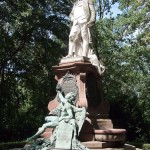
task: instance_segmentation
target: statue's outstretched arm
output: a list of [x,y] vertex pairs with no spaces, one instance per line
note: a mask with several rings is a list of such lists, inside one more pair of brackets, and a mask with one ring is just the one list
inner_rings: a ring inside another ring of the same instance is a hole
[[67,100],[65,99],[60,91],[57,91],[57,94],[61,102],[65,103]]
[[61,104],[59,104],[59,106],[54,109],[50,111],[49,115],[60,116]]
[[86,111],[85,107],[79,108],[75,106],[72,105],[72,107],[75,113],[76,112],[80,112],[84,110]]

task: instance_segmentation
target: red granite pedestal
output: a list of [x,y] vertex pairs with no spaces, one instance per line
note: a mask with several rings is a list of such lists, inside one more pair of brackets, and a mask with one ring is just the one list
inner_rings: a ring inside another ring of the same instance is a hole
[[[101,149],[119,147],[123,147],[125,140],[125,136],[126,130],[124,129],[113,129],[113,125],[111,120],[109,118],[109,105],[108,101],[103,99],[102,84],[101,85],[102,78],[98,72],[95,66],[94,66],[87,60],[83,58],[82,60],[79,60],[71,62],[63,62],[57,66],[53,66],[53,71],[55,74],[55,78],[60,85],[63,81],[63,77],[68,73],[74,75],[76,79],[76,84],[79,90],[78,91],[78,98],[76,104],[76,106],[81,107],[86,107],[87,109],[87,115],[86,120],[84,124],[80,133],[79,140],[84,143],[83,144],[91,149]],[[50,111],[56,107],[57,107],[59,103],[56,98],[55,99],[49,102],[48,107],[49,111]],[[45,133],[43,135],[44,138],[49,138],[52,132],[52,130],[51,129],[47,129]]]

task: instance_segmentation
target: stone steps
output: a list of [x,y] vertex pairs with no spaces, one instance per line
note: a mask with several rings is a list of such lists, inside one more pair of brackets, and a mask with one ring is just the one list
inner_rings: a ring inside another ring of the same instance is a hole
[[89,149],[92,150],[127,150],[123,148],[103,148],[101,149]]
[[82,142],[83,145],[91,149],[96,149],[107,148],[108,146],[109,145],[105,142],[93,141],[90,141],[86,142]]
[[[94,142],[88,141],[90,142],[82,142],[83,145],[87,147],[91,150],[141,150],[143,149],[139,149],[132,145],[126,144],[121,148],[111,148],[107,147],[108,145],[108,143],[107,142],[103,142],[93,141]],[[51,149],[48,150],[63,150],[65,149],[60,149],[51,148]],[[15,148],[13,149],[8,149],[11,150],[20,150],[20,148]]]
[[89,141],[87,142],[82,142],[83,145],[87,147],[91,150],[99,150],[103,149],[104,150],[136,150],[136,147],[132,145],[126,144],[125,144],[121,146],[120,147],[116,145],[116,148],[114,144],[113,146],[115,147],[109,148],[113,145],[110,145],[113,143],[105,142],[93,141]]

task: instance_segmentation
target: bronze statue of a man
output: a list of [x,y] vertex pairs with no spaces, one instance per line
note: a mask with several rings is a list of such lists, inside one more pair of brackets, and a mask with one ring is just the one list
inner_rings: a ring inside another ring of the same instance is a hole
[[65,57],[82,56],[88,57],[89,53],[91,53],[90,50],[90,44],[92,43],[91,32],[91,27],[94,25],[95,21],[95,17],[96,15],[94,6],[92,0],[76,0],[74,4],[73,8],[70,14],[71,21],[73,22],[73,25],[70,32],[69,39],[69,51],[67,56]]

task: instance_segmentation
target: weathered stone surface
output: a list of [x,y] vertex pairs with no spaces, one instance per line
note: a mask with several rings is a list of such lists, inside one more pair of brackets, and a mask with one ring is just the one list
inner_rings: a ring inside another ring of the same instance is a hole
[[95,136],[95,140],[100,141],[125,141],[126,137],[125,135],[126,131],[125,129],[110,129],[106,130],[94,130]]
[[[79,87],[78,89],[77,84],[76,75],[74,75],[68,72],[68,73],[65,74],[65,77],[64,75],[61,83],[61,91],[65,97],[68,93],[73,92],[76,98],[74,102],[75,104],[79,98]],[[57,100],[60,101],[58,96],[57,95]]]
[[[87,85],[86,81],[87,77],[89,74],[93,74],[93,75],[96,79],[97,84],[100,94],[101,86],[100,88],[101,84],[100,81],[101,77],[97,71],[97,70],[91,63],[87,62],[83,62],[79,61],[80,62],[74,62],[70,63],[62,64],[59,66],[53,66],[53,70],[56,75],[55,78],[58,82],[59,83],[61,84],[63,80],[63,76],[68,72],[69,72],[74,75],[76,75],[77,85],[77,86],[79,90],[79,98],[76,105],[79,107],[84,107],[88,108],[88,112],[91,113],[94,111],[93,113],[102,115],[101,116],[101,117],[105,116],[105,118],[108,118],[109,106],[108,106],[109,104],[104,102],[103,98],[102,100],[102,96],[101,94],[101,99],[99,105],[93,108],[93,106],[88,105],[89,101],[87,98],[86,91]],[[49,109],[49,111],[52,107],[50,106],[52,102],[50,102],[48,107]],[[56,102],[53,104],[54,105]]]
[[90,62],[89,59],[89,58],[83,56],[79,56],[77,57],[65,58],[61,59],[60,64],[60,65],[69,64],[67,63],[81,62]]
[[[124,148],[101,148],[104,150],[127,150]],[[93,150],[98,150],[98,149],[90,149]],[[100,148],[99,150],[102,150]]]
[[94,130],[94,133],[99,134],[125,134],[126,132],[126,130],[124,129],[109,129],[105,130]]
[[97,120],[97,125],[99,130],[102,130],[113,129],[113,124],[111,119],[97,119],[96,122]]
[[95,140],[98,141],[125,141],[126,138],[125,135],[121,135],[117,134],[116,135],[112,134],[114,135],[110,135],[106,134],[108,135],[102,134],[95,134]]
[[87,141],[89,142],[82,142],[83,145],[91,149],[96,148],[97,149],[106,148],[107,147],[107,143],[105,142],[91,141]]
[[53,128],[47,128],[43,134],[40,136],[46,138],[46,139],[51,138],[49,137],[53,134],[52,133]]
[[82,134],[84,133],[80,134],[79,139],[79,140],[83,142],[90,141],[95,141],[95,137],[94,133],[92,134],[84,134],[86,133]]
[[89,141],[87,142],[83,142],[81,143],[85,145],[89,148],[91,149],[89,150],[102,150],[100,149],[107,150],[135,150],[135,147],[131,145],[125,146],[119,142],[113,143],[115,142],[103,142],[93,141]]
[[72,139],[73,132],[72,127],[70,124],[69,126],[67,122],[66,124],[63,120],[61,123],[60,121],[59,128],[59,129],[57,133],[57,138],[55,148],[64,149],[71,149]]
[[132,145],[126,144],[124,146],[125,150],[136,150],[136,147]]
[[[132,145],[124,144],[126,145],[120,148],[101,148],[98,150],[102,150],[100,149],[107,150],[139,150],[139,149]],[[94,148],[96,149],[89,149],[92,150],[97,150],[99,149]],[[142,150],[141,148],[140,150]]]

